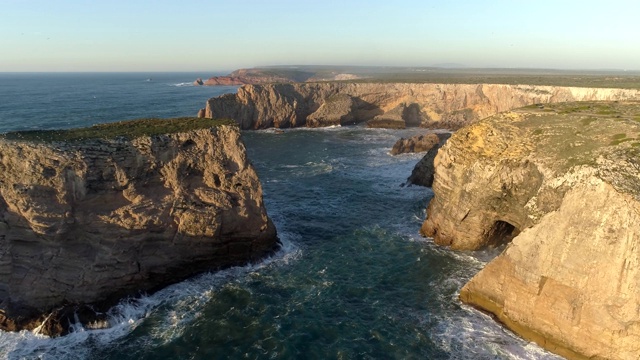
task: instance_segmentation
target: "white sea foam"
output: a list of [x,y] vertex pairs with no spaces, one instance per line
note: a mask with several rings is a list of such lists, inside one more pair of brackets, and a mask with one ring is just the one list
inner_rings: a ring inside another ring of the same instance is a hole
[[189,86],[193,86],[195,85],[191,82],[180,82],[182,83],[178,83],[168,84],[168,85],[176,87],[184,87]]
[[149,337],[164,345],[181,336],[188,327],[201,315],[199,310],[206,304],[220,287],[232,281],[258,272],[266,267],[286,265],[302,257],[302,251],[290,238],[287,233],[279,233],[282,246],[274,255],[259,263],[229,269],[213,273],[205,273],[182,282],[167,287],[151,295],[125,299],[108,311],[109,327],[105,329],[89,330],[77,324],[74,327],[75,331],[65,336],[52,338],[27,331],[14,333],[0,331],[0,358],[15,359],[83,359],[90,356],[91,344],[105,346],[125,336],[138,327],[151,315],[157,315],[160,307],[168,304],[171,309],[161,316],[162,326],[155,326]]

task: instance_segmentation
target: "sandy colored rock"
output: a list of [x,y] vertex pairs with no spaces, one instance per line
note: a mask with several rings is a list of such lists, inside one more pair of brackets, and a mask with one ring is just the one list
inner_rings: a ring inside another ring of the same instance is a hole
[[244,129],[280,128],[306,126],[308,117],[319,109],[327,99],[340,94],[347,95],[353,99],[352,116],[355,123],[367,122],[372,126],[390,126],[394,127],[421,126],[429,128],[456,129],[494,114],[532,104],[574,101],[603,100],[640,100],[640,90],[521,85],[477,84],[436,84],[324,82],[320,83],[301,83],[258,85],[246,85],[239,88],[237,94],[228,94],[207,100],[206,117],[234,119]]
[[409,138],[402,138],[397,141],[393,146],[390,152],[391,155],[396,155],[405,153],[409,153],[424,152],[429,150],[433,147],[440,142],[439,134],[433,133],[428,133],[426,134],[416,135]]
[[321,127],[353,124],[354,123],[352,110],[354,106],[354,102],[352,98],[345,94],[337,94],[325,99],[318,109],[307,117],[306,124],[309,127]]
[[635,359],[640,353],[640,212],[640,125],[638,121],[640,102],[596,102],[547,105],[544,109],[530,107],[494,116],[457,131],[441,149],[435,159],[434,199],[430,203],[422,232],[438,243],[457,249],[473,249],[508,244],[505,251],[492,261],[461,290],[460,297],[463,301],[493,314],[514,332],[568,358]]
[[260,182],[246,155],[237,126],[224,126],[164,135],[144,136],[129,140],[124,138],[45,143],[0,139],[0,326],[6,330],[33,329],[44,322],[41,332],[54,335],[66,332],[75,312],[83,322],[95,320],[96,314],[83,305],[92,305],[97,310],[103,310],[122,297],[155,290],[198,273],[257,260],[273,251],[277,244],[276,232],[264,208]]

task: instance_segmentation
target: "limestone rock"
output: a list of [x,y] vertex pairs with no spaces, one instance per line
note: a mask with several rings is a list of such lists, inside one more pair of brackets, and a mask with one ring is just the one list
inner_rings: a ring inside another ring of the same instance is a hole
[[461,290],[460,297],[463,301],[493,314],[516,333],[568,358],[634,359],[640,354],[640,215],[640,126],[637,115],[640,111],[639,102],[596,102],[546,105],[543,110],[534,106],[494,116],[457,131],[441,149],[435,159],[434,197],[428,207],[428,217],[420,231],[438,243],[457,249],[473,249],[508,244],[504,252],[492,261]]
[[408,138],[402,138],[397,141],[393,146],[390,152],[391,155],[396,155],[405,153],[409,153],[424,152],[430,150],[434,146],[439,143],[440,139],[439,135],[435,133],[428,133],[426,134],[418,135]]
[[135,138],[91,139],[72,142],[40,142],[0,139],[0,328],[7,330],[33,329],[44,322],[41,332],[52,335],[65,334],[76,313],[83,322],[94,321],[97,315],[91,308],[103,311],[122,297],[155,290],[198,273],[257,260],[273,251],[277,244],[276,231],[264,208],[260,182],[246,155],[237,126],[226,125],[213,128]]
[[521,85],[475,84],[432,84],[398,83],[309,82],[305,83],[286,83],[263,85],[246,85],[239,88],[237,94],[228,94],[207,100],[206,117],[234,119],[244,129],[260,129],[272,127],[293,127],[306,125],[308,117],[319,109],[327,99],[340,94],[353,98],[352,116],[355,123],[367,122],[371,126],[389,126],[393,127],[420,126],[428,128],[456,129],[494,114],[532,104],[574,101],[603,100],[640,100],[640,90]]
[[204,108],[202,108],[198,111],[197,116],[199,118],[205,118],[205,116],[206,112]]
[[417,185],[427,187],[431,187],[433,183],[435,170],[434,165],[434,160],[439,150],[451,136],[451,133],[437,133],[438,141],[430,148],[428,150],[424,157],[417,163],[407,180],[407,184]]
[[306,124],[309,127],[321,127],[352,124],[354,122],[353,117],[353,112],[354,102],[352,98],[345,94],[336,94],[326,99],[318,109],[307,117]]

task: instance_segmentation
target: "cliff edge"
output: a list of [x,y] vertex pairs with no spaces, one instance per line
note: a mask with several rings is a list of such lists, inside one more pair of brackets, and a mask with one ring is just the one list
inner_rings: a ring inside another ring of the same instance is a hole
[[93,128],[59,131],[11,133],[0,136],[0,328],[11,331],[27,329],[50,335],[64,334],[77,318],[86,327],[101,326],[99,311],[103,311],[123,297],[157,289],[198,273],[257,260],[273,251],[278,245],[276,231],[265,210],[260,182],[246,155],[238,127],[225,122],[190,118],[184,119],[138,121],[103,125]]
[[460,295],[462,301],[491,313],[512,330],[554,352],[570,358],[619,359],[636,359],[640,351],[640,190],[640,106],[638,102],[590,102],[534,106],[496,115],[464,128],[455,133],[441,149],[435,159],[434,197],[428,208],[428,215],[421,232],[439,244],[458,249],[480,249],[484,247],[506,245],[506,249],[462,288]]
[[246,85],[239,88],[236,94],[228,94],[207,100],[205,117],[234,119],[243,129],[286,128],[304,126],[319,126],[348,125],[366,122],[369,127],[401,128],[415,126],[446,129],[456,129],[497,113],[533,104],[576,101],[611,100],[640,100],[640,91],[627,89],[587,88],[550,86],[482,84],[433,84],[399,83],[318,82],[314,83],[302,83],[259,85]]

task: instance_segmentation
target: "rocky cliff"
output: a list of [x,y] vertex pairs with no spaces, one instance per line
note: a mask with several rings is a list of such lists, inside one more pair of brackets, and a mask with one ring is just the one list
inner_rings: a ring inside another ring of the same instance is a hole
[[[205,116],[209,118],[228,118],[236,120],[243,129],[259,129],[273,127],[284,128],[310,125],[315,126],[368,122],[369,126],[401,128],[407,126],[417,126],[455,129],[491,115],[530,104],[598,100],[640,100],[640,90],[521,85],[469,84],[431,84],[325,82],[263,85],[246,85],[239,88],[237,94],[229,94],[208,100]],[[308,119],[333,119],[323,123]],[[341,99],[342,106],[335,106],[336,99]],[[348,116],[343,113],[346,107],[350,112]]]
[[508,327],[524,337],[568,358],[636,359],[640,351],[640,184],[640,102],[597,102],[548,105],[544,109],[534,106],[493,116],[457,131],[441,149],[435,159],[434,197],[428,208],[428,216],[421,231],[437,243],[459,249],[480,249],[484,247],[506,245],[506,249],[461,289],[460,297],[463,301],[493,314]]
[[[41,333],[56,335],[65,333],[76,316],[87,326],[99,316],[92,310],[103,310],[122,297],[156,289],[198,273],[257,260],[274,250],[277,245],[276,231],[264,208],[260,182],[246,155],[237,125],[210,125],[200,119],[180,119],[176,121],[133,122],[67,132],[31,132],[8,134],[0,139],[0,328],[7,330],[33,329],[38,327]],[[116,127],[130,133],[132,128],[140,128],[143,134],[120,136]],[[163,130],[149,136],[149,127]],[[201,123],[186,131],[184,124]],[[95,132],[101,138],[91,138]],[[114,136],[105,140],[106,133]]]

